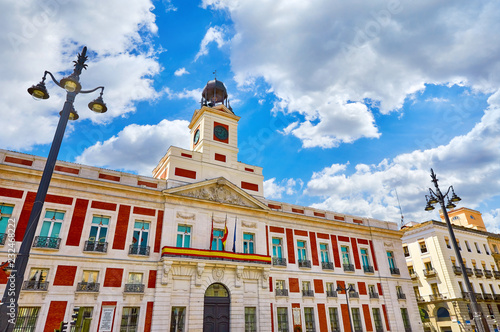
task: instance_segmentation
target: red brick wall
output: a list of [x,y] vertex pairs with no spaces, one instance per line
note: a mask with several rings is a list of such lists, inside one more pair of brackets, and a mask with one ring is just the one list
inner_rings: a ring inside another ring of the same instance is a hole
[[33,162],[32,160],[28,160],[14,157],[8,156],[5,157],[5,162],[13,163],[28,166],[32,166]]
[[121,287],[123,275],[124,270],[120,268],[106,268],[106,270],[104,282],[103,287]]
[[344,327],[344,331],[351,331],[350,320],[349,316],[350,314],[347,307],[347,304],[341,304],[342,322],[343,320]]
[[386,323],[386,327],[387,331],[390,331],[390,327],[388,318],[387,314],[386,305],[384,304],[382,304],[382,308],[385,322]]
[[174,173],[177,176],[185,177],[187,178],[196,179],[196,171],[194,171],[176,167]]
[[369,305],[367,304],[363,304],[362,306],[363,310],[363,314],[365,322],[365,324],[367,332],[369,332],[373,331],[373,328],[370,313]]
[[274,320],[273,305],[274,304],[270,303],[271,311],[271,331],[274,331]]
[[377,283],[378,292],[380,296],[383,296],[383,292],[382,288],[381,283]]
[[66,246],[79,246],[81,238],[87,210],[89,202],[89,200],[81,199],[77,199],[76,201],[74,210],[71,222],[70,227],[66,241]]
[[159,253],[160,251],[161,244],[162,228],[164,215],[164,211],[162,210],[158,210],[157,220],[156,227],[155,237],[154,252]]
[[53,284],[55,286],[73,286],[74,284],[76,274],[77,270],[77,266],[58,265],[57,268],[56,273]]
[[154,302],[147,302],[146,317],[145,323],[144,332],[149,332],[151,331],[152,319]]
[[375,252],[373,246],[373,242],[370,240],[369,242],[371,254],[372,260],[373,260],[374,268],[375,271],[378,271],[377,259],[376,258]]
[[67,301],[51,301],[50,304],[48,313],[44,329],[44,332],[52,332],[60,327],[60,322],[64,320],[65,313],[67,304]]
[[34,192],[28,192],[25,199],[24,203],[19,219],[15,233],[15,241],[22,241],[25,233],[33,205],[36,197],[36,193]]
[[270,226],[270,231],[276,233],[280,233],[284,234],[285,232],[284,228],[280,227]]
[[128,225],[130,216],[131,206],[125,205],[120,205],[119,209],[114,239],[112,248],[114,249],[123,250],[125,247],[125,245],[127,234]]
[[116,211],[117,205],[117,204],[105,202],[96,201],[92,201],[91,206],[91,208],[106,210],[112,211]]
[[331,235],[331,239],[333,255],[334,259],[335,267],[341,268],[339,267],[341,267],[340,255],[338,249],[337,237],[335,235]]
[[319,304],[317,304],[318,312],[319,324],[320,328],[320,332],[327,332],[329,331],[328,326],[326,314],[325,304],[321,303]]
[[292,264],[296,263],[295,262],[294,244],[293,231],[292,229],[286,229],[286,236],[288,255],[288,263]]
[[18,190],[7,188],[0,187],[0,196],[3,196],[8,197],[21,199],[23,197],[23,193],[25,193],[21,190]]
[[[339,286],[343,289],[345,289],[345,282],[343,281],[338,280],[337,283],[337,287],[339,287]],[[339,291],[339,294],[345,294],[345,291]]]
[[268,257],[270,255],[269,240],[269,227],[270,226],[266,225],[266,241],[267,253]]
[[269,288],[270,292],[273,292],[273,282],[272,277],[269,277]]
[[46,197],[45,202],[56,203],[56,204],[71,205],[73,204],[73,199],[72,197],[68,197],[56,195],[47,194]]
[[312,263],[314,266],[319,266],[318,253],[317,243],[316,240],[316,236],[314,232],[309,232],[310,241],[311,245],[311,249]]
[[351,238],[351,242],[354,259],[356,269],[361,269],[360,259],[359,254],[356,238]]
[[358,282],[358,290],[360,295],[367,295],[367,291],[365,282]]
[[56,171],[58,171],[73,174],[78,175],[79,173],[79,169],[72,168],[58,165],[56,165],[54,169]]
[[298,293],[300,292],[299,283],[299,279],[297,278],[289,278],[289,288],[291,293]]
[[315,279],[313,280],[314,284],[315,293],[324,293],[323,280],[319,279]]
[[148,280],[148,288],[155,288],[156,284],[157,272],[157,270],[151,270],[149,271]]
[[241,184],[241,188],[244,189],[255,191],[259,191],[259,189],[258,184],[251,183],[242,181]]
[[152,209],[140,207],[135,206],[133,209],[133,213],[136,214],[144,215],[149,216],[155,216],[156,212],[156,210],[154,209]]
[[308,232],[307,231],[299,230],[294,230],[294,234],[300,236],[308,236]]

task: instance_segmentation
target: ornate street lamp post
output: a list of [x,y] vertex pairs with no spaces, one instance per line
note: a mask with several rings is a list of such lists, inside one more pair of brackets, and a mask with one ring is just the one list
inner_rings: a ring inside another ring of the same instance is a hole
[[336,291],[339,292],[345,292],[346,296],[347,308],[348,313],[349,321],[351,332],[354,332],[354,328],[352,322],[350,309],[349,302],[349,292],[353,291],[354,290],[352,286],[353,285],[350,285],[346,288],[339,285],[337,285],[337,287]]
[[[457,207],[454,203],[459,201],[462,199],[455,194],[453,186],[450,186],[444,195],[441,192],[438,185],[438,180],[432,168],[431,171],[431,177],[435,187],[435,192],[429,187],[429,195],[426,195],[427,204],[425,208],[426,211],[430,211],[435,209],[433,205],[439,202],[450,234],[452,244],[460,266],[470,301],[473,317],[476,327],[479,332],[490,332],[488,325],[477,302],[475,293],[474,293],[468,276],[463,261],[454,233],[447,211],[447,209],[451,209]],[[449,199],[445,206],[445,198]],[[449,198],[450,190],[452,195]]]
[[29,88],[28,91],[35,99],[48,99],[49,95],[45,85],[45,81],[48,74],[56,85],[67,91],[66,100],[63,107],[55,134],[38,189],[21,246],[13,264],[14,264],[2,300],[2,305],[0,309],[0,331],[12,331],[15,325],[14,323],[17,317],[18,307],[18,301],[32,244],[37,226],[52,176],[57,158],[68,120],[78,120],[78,115],[73,104],[77,94],[82,93],[87,94],[100,89],[100,96],[88,104],[89,109],[97,113],[105,113],[107,108],[102,98],[104,87],[100,86],[91,90],[82,90],[79,77],[83,69],[88,66],[84,63],[87,59],[86,52],[88,48],[84,47],[81,54],[79,54],[74,66],[74,70],[72,74],[58,81],[54,78],[53,74],[48,71],[45,72],[41,82]]

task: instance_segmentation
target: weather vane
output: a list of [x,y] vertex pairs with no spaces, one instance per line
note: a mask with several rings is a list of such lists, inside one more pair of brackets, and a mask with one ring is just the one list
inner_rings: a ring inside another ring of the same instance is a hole
[[214,75],[214,80],[216,80],[216,71],[215,69],[213,73]]

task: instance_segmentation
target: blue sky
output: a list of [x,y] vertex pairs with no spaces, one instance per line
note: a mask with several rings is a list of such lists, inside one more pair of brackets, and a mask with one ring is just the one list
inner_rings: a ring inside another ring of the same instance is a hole
[[228,89],[233,110],[239,117],[239,161],[264,167],[265,197],[291,203],[398,222],[400,218],[395,189],[399,195],[406,222],[440,218],[437,212],[424,212],[426,188],[431,185],[429,171],[433,167],[444,190],[452,183],[463,200],[461,205],[481,211],[490,231],[499,231],[500,203],[500,28],[500,4],[491,0],[482,3],[387,0],[365,2],[265,0],[230,0],[179,1],[122,0],[74,2],[67,0],[50,0],[43,6],[33,0],[5,3],[0,26],[4,32],[0,38],[0,83],[3,93],[0,103],[4,127],[0,142],[1,148],[46,156],[63,102],[64,92],[53,85],[48,86],[51,96],[49,100],[36,102],[26,92],[26,88],[39,81],[45,70],[51,70],[59,79],[72,71],[72,62],[85,44],[89,50],[89,68],[80,76],[83,87],[106,86],[104,95],[109,111],[103,115],[92,114],[85,105],[96,96],[78,95],[76,105],[81,119],[69,125],[60,154],[62,160],[148,175],[169,146],[189,147],[188,121],[199,104],[202,89],[215,70]]

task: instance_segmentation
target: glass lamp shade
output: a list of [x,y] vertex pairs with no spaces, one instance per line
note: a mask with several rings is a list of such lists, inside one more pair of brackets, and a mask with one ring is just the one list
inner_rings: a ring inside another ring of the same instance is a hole
[[[75,109],[74,108],[70,111],[69,118],[68,118],[70,121],[74,121],[78,119],[79,117],[79,116]],[[60,111],[59,113],[61,117],[62,115],[63,111]]]
[[451,202],[456,202],[461,201],[461,198],[454,193],[453,194],[451,198]]
[[434,204],[438,203],[438,201],[436,197],[432,196],[430,196],[429,203],[430,204]]
[[435,209],[435,207],[428,203],[426,207],[425,206],[425,211],[431,211]]
[[47,99],[49,98],[49,94],[43,82],[41,82],[36,85],[34,85],[27,90],[30,95],[35,99]]
[[71,92],[77,92],[77,93],[81,90],[81,86],[76,77],[72,75],[62,79],[60,82],[60,84],[66,91]]
[[451,202],[453,201],[449,200],[447,205],[446,206],[447,209],[452,209],[456,207],[456,205]]
[[102,97],[99,97],[89,103],[88,106],[91,111],[98,113],[105,113],[107,110],[106,104],[103,101]]

